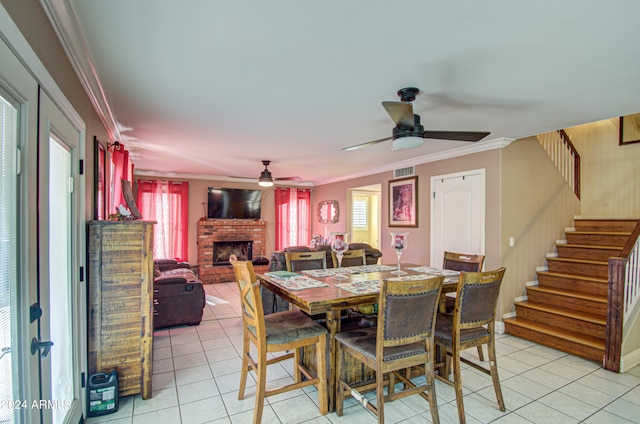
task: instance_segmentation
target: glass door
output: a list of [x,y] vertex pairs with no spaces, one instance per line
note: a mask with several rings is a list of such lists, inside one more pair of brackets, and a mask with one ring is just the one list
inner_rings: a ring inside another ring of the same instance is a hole
[[78,423],[81,416],[82,410],[80,376],[83,368],[81,359],[86,351],[84,340],[81,336],[80,325],[84,320],[83,313],[86,300],[84,294],[83,285],[79,280],[79,207],[78,197],[80,192],[78,169],[78,154],[81,135],[45,93],[40,93],[40,133],[39,154],[40,158],[39,205],[39,266],[40,270],[39,289],[42,316],[40,320],[39,349],[41,371],[42,399],[52,401],[43,411],[43,423]]

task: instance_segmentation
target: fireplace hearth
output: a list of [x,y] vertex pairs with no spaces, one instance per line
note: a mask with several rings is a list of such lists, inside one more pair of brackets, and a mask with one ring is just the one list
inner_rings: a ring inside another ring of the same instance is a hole
[[253,260],[253,240],[241,240],[239,241],[217,241],[213,243],[213,266],[217,266],[230,265],[229,258],[232,254],[236,256],[238,260],[242,261]]

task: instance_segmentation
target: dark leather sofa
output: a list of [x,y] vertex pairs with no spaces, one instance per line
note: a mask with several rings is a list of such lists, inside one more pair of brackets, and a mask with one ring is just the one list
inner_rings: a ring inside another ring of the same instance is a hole
[[155,259],[154,264],[154,329],[179,325],[198,325],[202,319],[205,303],[205,293],[203,285],[192,270],[188,263],[180,263],[172,259]]
[[[325,251],[327,256],[326,259],[327,268],[333,268],[333,264],[330,245],[323,244],[312,247],[306,246],[292,246],[285,248],[281,251],[272,252],[269,267],[269,271],[286,270],[285,252]],[[288,310],[289,306],[288,302],[270,291],[261,288],[261,292],[264,312],[266,314]],[[366,243],[349,243],[349,250],[361,249],[365,249],[366,263],[368,265],[377,264],[380,257],[382,257],[382,252]]]

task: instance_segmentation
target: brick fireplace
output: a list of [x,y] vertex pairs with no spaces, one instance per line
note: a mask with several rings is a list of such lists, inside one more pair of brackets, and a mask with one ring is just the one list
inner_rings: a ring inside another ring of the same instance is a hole
[[[207,219],[199,221],[197,233],[199,278],[204,283],[215,283],[235,281],[233,270],[228,261],[228,254],[233,253],[239,256],[239,259],[245,259],[241,256],[253,256],[245,258],[249,260],[266,256],[266,222],[262,220]],[[268,266],[264,265],[254,265],[256,273],[262,273],[268,271]]]

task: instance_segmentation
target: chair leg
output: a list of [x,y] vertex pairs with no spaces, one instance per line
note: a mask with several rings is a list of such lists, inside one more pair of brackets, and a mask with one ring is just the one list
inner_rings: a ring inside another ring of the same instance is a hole
[[247,376],[249,368],[249,359],[250,343],[247,337],[244,337],[243,344],[242,364],[239,389],[238,392],[238,400],[242,400],[244,398],[244,394],[246,385]]
[[502,395],[500,383],[498,374],[495,349],[495,344],[494,339],[491,339],[488,344],[488,350],[490,366],[491,375],[498,405],[500,410],[504,412],[506,410],[505,408],[504,401]]
[[341,348],[340,343],[336,343],[336,361],[335,368],[336,366],[335,377],[336,381],[335,386],[336,394],[335,407],[337,416],[342,416],[343,414],[344,390],[342,386],[342,363],[344,354]]
[[436,392],[434,374],[434,349],[429,349],[431,353],[425,366],[425,376],[426,382],[429,387],[428,399],[432,420],[432,424],[439,424],[439,415],[436,396]]
[[302,372],[300,371],[301,361],[300,348],[295,348],[294,351],[294,359],[293,357],[294,365],[294,370],[293,368],[295,382],[298,383],[302,381]]
[[460,357],[460,351],[454,346],[452,349],[452,357],[454,372],[454,386],[459,419],[460,424],[464,424],[466,423],[464,410],[463,397],[461,376]]
[[266,352],[258,352],[258,361],[256,373],[257,374],[256,389],[256,394],[254,410],[254,415],[253,424],[260,424],[261,422],[265,397],[266,385],[266,373],[267,363]]
[[478,345],[477,347],[478,357],[479,355],[479,359],[482,363],[484,361],[484,357],[483,352],[482,345]]
[[316,344],[317,370],[319,382],[317,386],[318,392],[318,396],[319,410],[322,415],[328,414],[328,400],[327,391],[328,391],[326,363],[326,335],[321,335],[318,339],[318,343]]
[[[384,389],[384,373],[380,372],[376,372],[376,409],[378,421],[379,424],[384,424],[384,396],[385,398]],[[394,379],[390,376],[394,373],[391,372],[389,377],[391,382]]]

